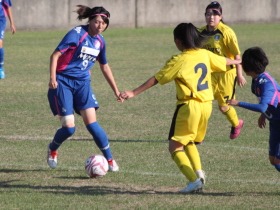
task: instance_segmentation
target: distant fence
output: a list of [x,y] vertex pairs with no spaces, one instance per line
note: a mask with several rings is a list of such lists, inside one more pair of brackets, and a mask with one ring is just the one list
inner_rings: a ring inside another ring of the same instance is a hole
[[[47,29],[68,29],[81,23],[76,20],[77,14],[73,12],[76,8],[75,5],[82,4],[90,7],[99,6],[104,6],[111,14],[110,27],[115,28],[157,27],[173,27],[182,22],[191,22],[197,25],[205,25],[204,15],[206,6],[212,1],[208,0],[12,0],[13,5],[12,10],[16,27],[18,30]],[[280,0],[218,0],[222,7],[224,20],[229,24],[254,23],[275,23],[280,22]]]

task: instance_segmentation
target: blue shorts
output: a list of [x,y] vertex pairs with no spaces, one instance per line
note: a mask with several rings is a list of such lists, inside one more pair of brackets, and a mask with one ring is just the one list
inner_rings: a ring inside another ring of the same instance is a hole
[[280,140],[280,121],[270,121],[269,123],[270,129],[269,146],[269,155],[272,156],[277,157],[275,158],[280,159]]
[[4,38],[5,31],[6,29],[6,18],[0,18],[0,40],[3,40]]
[[57,89],[49,89],[48,94],[48,98],[51,109],[54,115],[64,116],[74,114],[74,111],[80,115],[80,110],[91,108],[99,109],[98,103],[90,85],[90,80],[81,80],[71,79],[57,74],[57,80],[58,84]]

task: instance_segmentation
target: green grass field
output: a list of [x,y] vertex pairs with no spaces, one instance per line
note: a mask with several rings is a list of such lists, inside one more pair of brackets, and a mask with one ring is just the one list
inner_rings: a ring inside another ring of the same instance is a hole
[[[168,149],[167,137],[175,104],[175,87],[173,83],[162,86],[158,85],[138,96],[123,103],[117,103],[112,91],[102,75],[97,64],[92,70],[92,87],[101,106],[97,113],[98,121],[108,134],[114,156],[120,167],[120,171],[116,173],[108,173],[105,177],[97,179],[89,179],[84,170],[84,165],[87,158],[94,154],[101,154],[84,126],[81,118],[76,116],[76,133],[59,149],[58,166],[55,170],[49,169],[46,160],[46,149],[54,134],[60,126],[58,119],[53,117],[48,105],[47,95],[49,76],[49,57],[66,32],[62,31],[20,32],[14,35],[6,33],[4,43],[6,55],[5,63],[6,79],[0,81],[0,198],[1,202],[0,209],[154,209],[279,209],[280,181],[279,173],[268,162],[268,128],[262,130],[257,127],[258,114],[239,108],[237,110],[239,117],[246,122],[240,136],[234,140],[229,139],[230,125],[218,110],[216,102],[213,103],[213,110],[204,144],[199,146],[203,167],[208,177],[203,194],[180,195],[177,192],[186,186],[187,182],[171,159]],[[156,73],[172,55],[179,53],[173,42],[172,27],[163,29],[110,29],[103,34],[107,42],[107,56],[120,91],[134,89]],[[280,82],[280,64],[279,35],[280,25],[267,25],[240,25],[232,26],[237,35],[241,51],[253,46],[259,46],[264,49],[271,62],[266,70]],[[237,99],[249,102],[257,102],[250,90],[251,78],[246,77],[248,84],[242,88],[237,87]]]

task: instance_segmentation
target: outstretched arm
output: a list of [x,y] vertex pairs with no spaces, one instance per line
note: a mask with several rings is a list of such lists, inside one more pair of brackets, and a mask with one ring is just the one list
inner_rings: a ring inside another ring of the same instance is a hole
[[241,64],[242,63],[242,59],[239,57],[240,58],[236,57],[235,56],[235,60],[230,59],[228,58],[224,58],[226,59],[226,63],[227,67],[229,65],[234,65]]
[[120,98],[120,93],[117,86],[112,72],[110,67],[108,63],[106,64],[100,64],[100,68],[105,78],[110,86],[114,92],[117,98],[117,101],[122,102],[124,101],[122,100],[124,99]]
[[150,88],[158,83],[158,82],[154,76],[152,77],[140,86],[132,91],[129,91],[121,92],[121,97],[125,99],[133,98],[134,97],[144,91]]

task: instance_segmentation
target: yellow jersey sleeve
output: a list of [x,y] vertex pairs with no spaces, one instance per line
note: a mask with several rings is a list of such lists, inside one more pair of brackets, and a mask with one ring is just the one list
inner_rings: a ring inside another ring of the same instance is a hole
[[207,51],[209,58],[211,70],[212,72],[221,71],[226,71],[227,69],[226,65],[226,61],[225,57],[217,55],[210,51]]
[[182,67],[183,63],[183,59],[180,59],[181,55],[174,55],[168,60],[167,60],[165,65],[155,76],[155,77],[160,84],[163,85],[169,82],[174,80],[174,79],[178,77],[178,74]]
[[224,34],[224,38],[225,46],[227,46],[229,50],[229,51],[232,55],[234,57],[236,55],[240,55],[240,52],[238,43],[236,35],[232,29],[228,27],[227,26],[227,30],[224,31],[223,36]]

